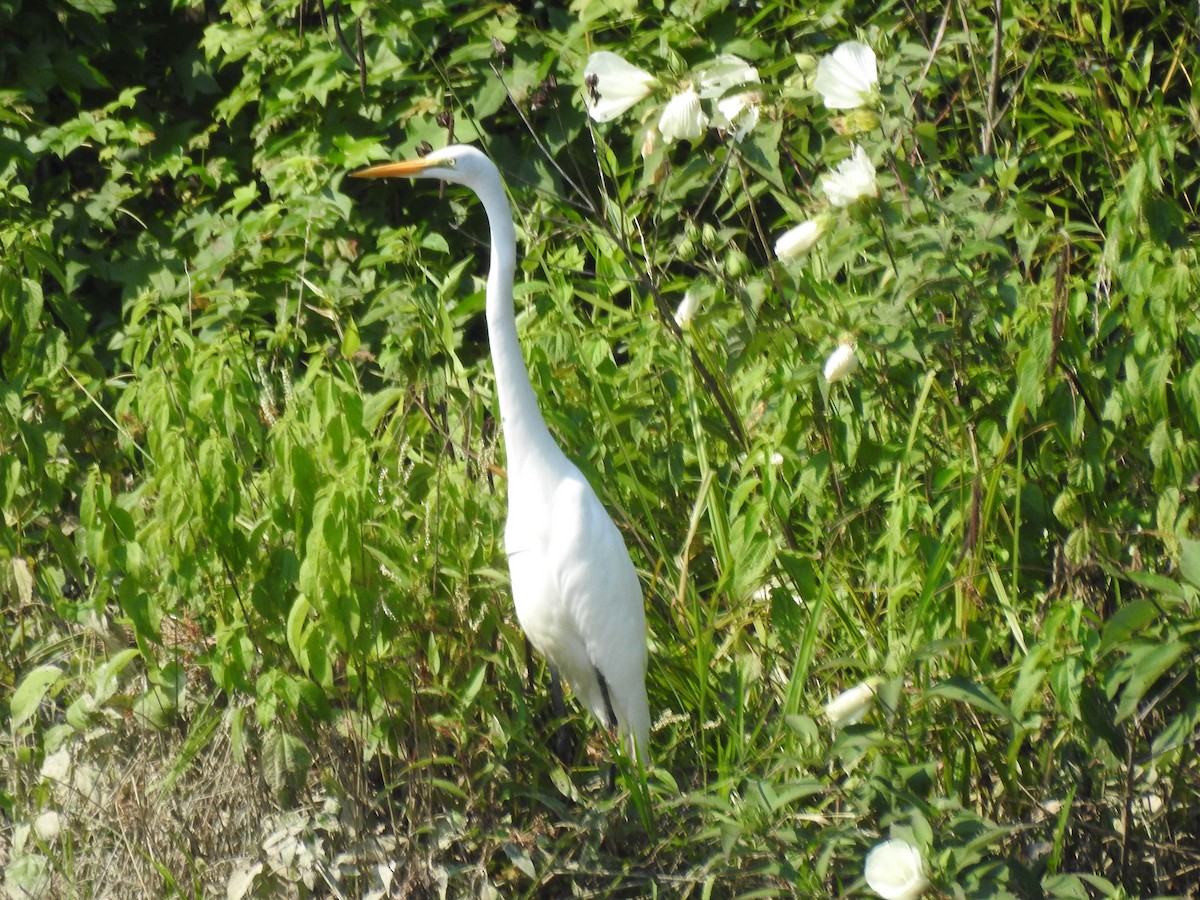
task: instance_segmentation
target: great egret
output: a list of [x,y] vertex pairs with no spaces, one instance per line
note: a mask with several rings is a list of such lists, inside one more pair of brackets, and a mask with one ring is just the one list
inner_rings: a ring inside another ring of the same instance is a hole
[[521,351],[514,315],[515,231],[503,180],[496,166],[484,153],[470,146],[455,145],[430,153],[422,159],[380,164],[352,174],[364,178],[432,178],[469,187],[481,201],[489,223],[491,248],[486,290],[486,313],[507,462],[508,502],[505,541],[517,618],[532,644],[567,681],[594,716],[609,729],[615,727],[631,759],[648,765],[649,709],[645,687],[646,631],[641,586],[622,537],[586,479],[556,444],[540,412]]

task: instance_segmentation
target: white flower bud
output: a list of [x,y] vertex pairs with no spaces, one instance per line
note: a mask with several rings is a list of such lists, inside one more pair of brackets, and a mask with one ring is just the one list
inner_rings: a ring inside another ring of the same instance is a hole
[[775,254],[781,261],[791,261],[807,253],[817,242],[825,229],[826,220],[823,216],[813,219],[807,220],[783,233],[777,240],[775,244]]
[[854,345],[850,343],[841,343],[829,356],[824,367],[824,376],[827,382],[834,383],[845,379],[856,370],[858,363],[855,351]]
[[698,309],[700,304],[700,298],[699,293],[690,288],[685,293],[684,297],[678,306],[674,317],[676,324],[682,328],[687,328]]
[[824,708],[824,713],[834,730],[859,723],[873,707],[878,679],[869,679],[843,692],[829,702]]

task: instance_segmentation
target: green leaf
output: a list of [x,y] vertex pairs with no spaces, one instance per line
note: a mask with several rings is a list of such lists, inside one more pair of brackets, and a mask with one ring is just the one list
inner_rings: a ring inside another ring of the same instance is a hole
[[282,729],[274,728],[267,733],[263,741],[261,756],[262,773],[265,781],[278,798],[286,800],[291,797],[303,782],[312,762],[312,757],[303,741]]
[[1017,680],[1012,692],[1011,704],[1013,716],[1018,719],[1022,719],[1034,697],[1041,688],[1048,674],[1043,664],[1051,652],[1045,644],[1038,644],[1023,660]]
[[939,150],[936,126],[931,122],[922,122],[917,124],[913,130],[924,159],[929,162],[936,162],[939,157]]
[[361,342],[357,325],[353,319],[349,319],[344,326],[344,332],[340,350],[341,354],[344,359],[351,359],[358,351],[361,346]]
[[373,431],[378,427],[382,418],[391,408],[404,399],[405,393],[401,388],[386,388],[367,397],[364,403],[363,416],[365,427]]
[[1119,609],[1108,621],[1103,629],[1099,652],[1101,657],[1115,647],[1123,645],[1135,634],[1141,631],[1158,616],[1158,607],[1148,600],[1136,599]]
[[1154,738],[1151,743],[1151,757],[1157,759],[1174,750],[1182,747],[1194,740],[1200,725],[1200,699],[1193,699],[1182,712],[1170,719],[1166,725]]
[[64,676],[63,670],[57,666],[46,664],[38,667],[28,673],[14,691],[10,705],[10,727],[14,732],[33,716],[50,688]]
[[39,853],[19,853],[10,858],[5,867],[5,884],[10,896],[46,897],[50,890],[51,864],[47,857]]
[[1178,640],[1169,640],[1164,642],[1137,646],[1111,671],[1107,683],[1108,696],[1112,698],[1124,682],[1115,720],[1118,724],[1134,713],[1138,704],[1144,696],[1185,651],[1186,646]]
[[927,688],[926,696],[935,697],[942,697],[967,704],[984,711],[1005,719],[1012,719],[1012,713],[989,688],[961,676],[956,676]]
[[463,690],[460,701],[463,707],[467,707],[472,704],[483,684],[487,669],[486,665],[479,665]]
[[305,629],[312,606],[304,594],[298,594],[288,613],[285,631],[288,646],[297,661],[302,663]]
[[107,660],[94,671],[90,680],[91,684],[91,693],[97,705],[106,702],[115,692],[119,683],[120,675],[128,664],[139,657],[138,651],[134,649],[127,649],[119,652]]
[[1018,395],[1024,403],[1030,414],[1036,414],[1040,408],[1045,390],[1050,352],[1050,333],[1048,329],[1037,331],[1018,356],[1016,366]]
[[1063,900],[1090,900],[1091,896],[1084,883],[1077,876],[1070,874],[1049,875],[1042,881],[1042,888],[1048,898],[1063,898]]
[[1180,537],[1179,541],[1181,549],[1179,564],[1180,570],[1185,579],[1195,587],[1200,588],[1200,540]]
[[115,0],[65,0],[69,5],[78,10],[99,19],[117,10]]
[[1170,599],[1175,600],[1183,599],[1184,595],[1179,583],[1171,579],[1153,572],[1126,571],[1121,573],[1130,581],[1149,590],[1155,591]]
[[311,709],[321,711],[327,706],[326,697],[316,686],[326,691],[334,691],[333,667],[330,661],[331,645],[320,629],[313,629],[305,635],[302,657],[300,661],[306,674],[315,682],[311,694],[305,697]]
[[133,711],[143,725],[162,730],[167,728],[175,722],[178,711],[178,694],[173,690],[160,685],[151,685],[147,691],[135,699],[133,706]]
[[503,850],[511,863],[530,879],[537,879],[537,874],[528,851],[520,846],[509,843],[503,845]]

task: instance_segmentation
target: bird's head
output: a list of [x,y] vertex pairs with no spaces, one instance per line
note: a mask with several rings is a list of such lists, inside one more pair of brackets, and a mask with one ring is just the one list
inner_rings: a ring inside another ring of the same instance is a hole
[[473,147],[465,145],[453,145],[434,151],[419,159],[379,164],[351,173],[352,177],[363,178],[387,178],[391,177],[434,178],[475,188],[486,178],[496,176],[496,167],[484,153]]

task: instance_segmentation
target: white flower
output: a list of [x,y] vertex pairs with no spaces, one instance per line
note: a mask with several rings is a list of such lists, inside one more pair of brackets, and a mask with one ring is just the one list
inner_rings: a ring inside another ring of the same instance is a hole
[[760,79],[757,69],[735,55],[725,54],[715,58],[697,69],[696,74],[700,89],[700,96],[705,99],[719,99],[734,88],[759,83]]
[[873,678],[841,693],[824,706],[824,713],[833,728],[837,729],[858,723],[865,717],[872,707],[875,697],[875,690],[879,682]]
[[760,117],[758,102],[758,95],[753,93],[742,93],[718,100],[716,104],[717,114],[714,118],[714,123],[717,127],[730,132],[735,142],[740,142],[755,129]]
[[837,207],[846,207],[862,197],[870,196],[874,197],[878,196],[878,188],[874,166],[861,146],[856,146],[850,158],[841,162],[835,171],[821,177],[821,186],[831,204]]
[[687,328],[698,309],[700,304],[700,297],[698,292],[691,289],[686,291],[684,296],[678,307],[674,317],[676,324],[682,328]]
[[617,117],[648,95],[656,83],[655,77],[631,64],[617,54],[607,51],[600,51],[590,54],[584,76],[584,100],[590,117],[597,122],[607,122]]
[[827,221],[823,216],[803,222],[783,233],[777,240],[775,244],[775,253],[780,260],[789,261],[800,257],[813,247],[825,229]]
[[864,876],[869,888],[885,900],[916,900],[930,884],[925,874],[923,860],[918,849],[904,840],[892,839],[876,845],[865,859]]
[[832,109],[852,109],[870,104],[878,84],[878,78],[875,53],[869,47],[854,40],[839,45],[833,52],[820,60],[816,76],[813,82],[813,89],[822,95],[825,107]]
[[734,91],[738,87],[761,84],[757,69],[736,56],[727,54],[718,57],[700,68],[697,72],[700,98],[715,101],[716,111],[712,121],[716,127],[730,131],[735,141],[740,141],[753,130],[759,119],[759,94],[753,90]]
[[707,125],[708,119],[701,107],[700,98],[694,87],[688,85],[684,90],[672,97],[663,111],[658,124],[658,128],[664,140],[669,144],[679,140],[693,141],[700,137]]
[[858,364],[854,345],[850,343],[841,343],[829,356],[824,367],[824,376],[827,382],[833,383],[845,379],[855,371]]

